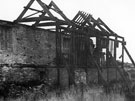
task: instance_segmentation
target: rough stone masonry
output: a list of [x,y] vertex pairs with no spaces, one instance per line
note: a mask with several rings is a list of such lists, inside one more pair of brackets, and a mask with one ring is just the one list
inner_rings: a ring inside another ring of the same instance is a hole
[[1,21],[0,22],[0,63],[8,63],[6,64],[21,63],[38,64],[45,64],[53,60],[54,59],[56,54],[55,53],[55,34],[42,29],[34,28],[25,25],[13,24],[7,22]]

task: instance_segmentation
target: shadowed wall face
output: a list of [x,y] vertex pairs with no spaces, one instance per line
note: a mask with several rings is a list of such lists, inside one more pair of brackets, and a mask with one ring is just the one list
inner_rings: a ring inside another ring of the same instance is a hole
[[45,64],[49,62],[53,61],[56,55],[55,52],[56,52],[55,45],[55,34],[41,29],[32,28],[27,26],[20,25],[17,25],[13,26],[0,26],[0,63],[6,63],[10,64],[15,63],[26,63],[41,64]]

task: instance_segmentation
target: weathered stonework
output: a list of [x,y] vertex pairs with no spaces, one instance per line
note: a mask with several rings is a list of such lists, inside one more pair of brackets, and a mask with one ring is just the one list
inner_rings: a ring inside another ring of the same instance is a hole
[[0,26],[0,63],[6,63],[10,64],[17,63],[41,64],[45,64],[52,61],[55,57],[56,56],[55,51],[56,51],[55,46],[55,34],[47,31],[45,30],[34,28],[28,26],[22,25],[18,25],[14,24],[14,25],[5,24],[5,25]]

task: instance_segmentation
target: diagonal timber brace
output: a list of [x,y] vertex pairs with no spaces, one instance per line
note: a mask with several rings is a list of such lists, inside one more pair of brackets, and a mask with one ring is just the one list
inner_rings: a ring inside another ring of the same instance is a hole
[[17,23],[20,21],[29,8],[33,3],[35,0],[31,0],[26,7],[19,16],[15,21]]
[[45,13],[46,12],[52,19],[54,17],[53,14],[49,11],[48,6],[41,1],[42,0],[37,0],[37,1],[43,9]]

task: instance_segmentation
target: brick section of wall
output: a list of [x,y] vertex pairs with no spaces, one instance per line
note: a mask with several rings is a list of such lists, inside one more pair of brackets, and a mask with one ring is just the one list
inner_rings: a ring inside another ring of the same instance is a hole
[[53,61],[56,55],[55,40],[55,34],[41,29],[38,29],[26,26],[20,25],[17,25],[13,26],[0,26],[0,63],[9,63],[7,64],[16,63],[28,63],[41,64],[45,64],[49,62]]

